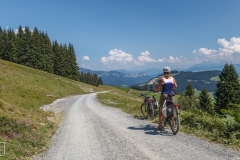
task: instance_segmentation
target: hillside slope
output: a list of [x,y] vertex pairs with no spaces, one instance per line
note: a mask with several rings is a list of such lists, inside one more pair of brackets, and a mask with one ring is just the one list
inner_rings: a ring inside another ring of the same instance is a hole
[[0,60],[0,132],[0,142],[5,142],[6,146],[6,154],[3,158],[9,159],[13,159],[21,157],[30,157],[45,149],[47,144],[57,127],[57,123],[59,120],[59,115],[56,115],[50,112],[45,112],[38,109],[43,105],[51,103],[58,98],[74,95],[89,93],[102,90],[99,88],[95,87],[75,81],[27,67],[19,65],[6,61]]
[[[214,71],[204,71],[200,72],[182,71],[176,72],[171,73],[171,77],[172,75],[176,80],[178,85],[177,92],[182,92],[185,90],[188,83],[189,82],[192,84],[193,88],[197,89],[198,90],[202,90],[205,86],[209,92],[214,92],[216,89],[216,81],[221,71],[216,70]],[[159,78],[163,76],[164,75],[159,75],[159,76],[154,78],[150,80],[146,83],[141,84],[141,86],[146,85],[154,85],[154,86],[158,84]]]
[[80,68],[80,72],[86,73],[97,74],[99,78],[100,76],[102,80],[104,85],[118,86],[122,86],[127,87],[136,84],[140,84],[145,82],[152,78],[152,77],[145,73],[146,72],[136,73],[124,73],[117,71],[95,71],[88,69]]

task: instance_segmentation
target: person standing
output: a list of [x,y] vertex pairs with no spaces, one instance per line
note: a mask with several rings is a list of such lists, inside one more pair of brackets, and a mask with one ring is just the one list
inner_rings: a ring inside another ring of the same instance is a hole
[[[171,76],[170,75],[171,70],[170,67],[164,67],[163,70],[164,76],[160,78],[159,82],[157,86],[154,91],[155,92],[159,91],[161,88],[161,95],[159,101],[159,124],[157,128],[158,130],[162,130],[165,128],[162,126],[162,122],[164,117],[162,111],[163,104],[164,102],[167,98],[169,94],[174,94],[175,89],[177,88],[177,84],[175,79]],[[174,98],[172,95],[172,102],[174,102]]]

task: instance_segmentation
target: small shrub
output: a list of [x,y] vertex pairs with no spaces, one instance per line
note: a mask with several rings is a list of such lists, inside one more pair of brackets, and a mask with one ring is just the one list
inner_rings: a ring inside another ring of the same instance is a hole
[[178,98],[177,97],[176,101],[180,106],[182,111],[183,110],[191,110],[197,108],[198,104],[198,100],[196,96],[192,96],[190,97],[183,95],[185,94],[180,94]]

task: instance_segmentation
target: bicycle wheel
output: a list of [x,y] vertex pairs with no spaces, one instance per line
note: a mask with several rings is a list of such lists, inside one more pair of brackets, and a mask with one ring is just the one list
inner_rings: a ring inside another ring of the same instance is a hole
[[148,108],[147,110],[148,106],[147,105],[149,104],[143,103],[141,106],[141,111],[144,117],[147,117],[148,115]]
[[172,131],[175,136],[178,132],[180,128],[180,117],[178,108],[174,106],[173,109],[174,116],[169,120],[169,123]]
[[152,103],[151,103],[149,107],[148,114],[151,118],[152,119],[154,119],[154,107]]
[[164,116],[162,123],[162,124],[165,128],[167,124],[166,118]]

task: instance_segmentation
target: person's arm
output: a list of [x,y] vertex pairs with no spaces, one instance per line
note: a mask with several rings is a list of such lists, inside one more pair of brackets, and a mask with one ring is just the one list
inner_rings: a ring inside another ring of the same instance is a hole
[[175,91],[177,87],[177,84],[175,79],[173,78],[174,85],[173,90]]
[[163,78],[160,78],[159,82],[157,86],[154,91],[156,92],[160,90],[163,82]]

